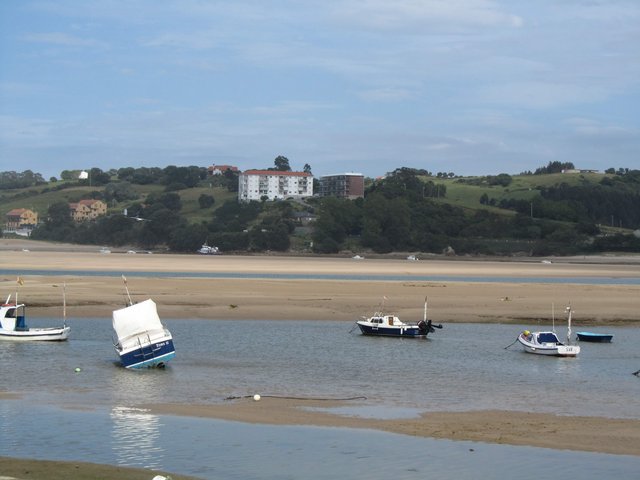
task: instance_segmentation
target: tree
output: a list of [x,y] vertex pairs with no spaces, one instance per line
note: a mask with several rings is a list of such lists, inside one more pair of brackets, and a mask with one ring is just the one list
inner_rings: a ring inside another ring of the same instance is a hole
[[208,237],[208,230],[205,225],[199,224],[193,224],[175,230],[170,234],[168,244],[169,248],[173,251],[195,252]]
[[291,171],[291,170],[288,158],[280,155],[276,157],[274,161],[275,169],[275,170],[280,171]]
[[541,167],[537,169],[534,173],[536,175],[545,174],[560,173],[564,170],[571,170],[575,169],[574,163],[570,162],[550,161],[546,167]]
[[87,180],[84,180],[85,183],[92,186],[96,186],[105,185],[109,183],[111,179],[109,174],[105,172],[98,168],[94,168],[96,167],[90,169]]
[[48,209],[48,214],[46,222],[47,223],[58,226],[61,225],[67,225],[72,223],[72,219],[69,204],[66,202],[57,202],[50,205]]
[[114,200],[120,202],[127,200],[136,200],[139,196],[136,191],[128,181],[122,181],[115,183],[110,183],[106,185],[104,192],[105,199],[108,201]]
[[303,168],[303,172],[306,173],[311,174],[312,172],[311,166],[307,163],[306,162]]
[[214,197],[210,195],[205,194],[201,194],[198,199],[199,207],[202,209],[208,208],[214,205],[215,201]]

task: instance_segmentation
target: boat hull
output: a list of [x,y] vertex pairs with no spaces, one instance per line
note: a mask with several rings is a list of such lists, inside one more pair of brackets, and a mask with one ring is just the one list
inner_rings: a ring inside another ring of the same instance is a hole
[[10,330],[0,329],[0,340],[15,341],[64,341],[68,339],[70,331],[70,327],[61,327],[59,328],[32,328],[24,330]]
[[164,367],[171,359],[175,357],[175,351],[172,338],[167,338],[151,343],[141,344],[133,348],[119,351],[116,346],[116,351],[123,366],[132,369],[153,368],[155,367],[160,368]]
[[396,326],[374,326],[359,322],[357,322],[359,328],[362,334],[366,335],[375,336],[400,337],[415,338],[425,338],[429,335],[416,326],[406,326],[402,327]]
[[613,334],[604,334],[588,332],[577,332],[577,339],[580,341],[599,343],[611,343],[613,336]]
[[566,357],[576,357],[580,351],[580,347],[575,345],[553,344],[546,345],[544,344],[539,344],[528,341],[522,334],[518,338],[519,343],[523,346],[525,352],[534,354],[551,356]]

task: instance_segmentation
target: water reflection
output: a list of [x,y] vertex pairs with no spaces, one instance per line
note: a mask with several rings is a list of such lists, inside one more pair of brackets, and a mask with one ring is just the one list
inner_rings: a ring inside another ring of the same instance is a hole
[[148,410],[128,407],[117,406],[112,408],[110,415],[112,422],[112,448],[118,464],[129,466],[140,466],[144,468],[163,469],[162,462],[165,451],[159,443],[162,424],[159,416],[151,414]]
[[119,362],[114,362],[113,370],[108,378],[110,383],[110,392],[112,396],[112,404],[131,406],[157,402],[160,395],[166,390],[168,382],[171,383],[172,369],[169,367],[162,369],[127,369],[121,366]]

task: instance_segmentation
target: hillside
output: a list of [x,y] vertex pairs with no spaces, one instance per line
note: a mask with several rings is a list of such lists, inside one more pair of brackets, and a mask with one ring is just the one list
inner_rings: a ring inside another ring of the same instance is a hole
[[[205,241],[214,242],[225,251],[290,250],[333,254],[342,250],[381,252],[404,251],[439,253],[448,248],[459,253],[514,254],[577,253],[594,249],[598,251],[608,250],[635,251],[636,245],[632,232],[640,227],[640,175],[634,170],[614,173],[562,173],[507,175],[472,177],[435,177],[410,169],[398,169],[383,179],[370,183],[364,200],[351,201],[313,198],[302,202],[294,201],[238,203],[234,185],[238,178],[212,178],[197,167],[171,167],[170,171],[158,169],[128,169],[115,172],[94,172],[92,184],[87,180],[44,182],[21,188],[7,188],[6,181],[0,191],[0,211],[4,214],[17,207],[36,211],[42,224],[34,233],[33,238],[91,244],[132,244],[147,248],[166,246],[176,251],[194,251]],[[101,199],[108,205],[107,215],[91,224],[75,225],[50,210],[84,199]],[[315,225],[302,224],[295,212],[316,216]]]

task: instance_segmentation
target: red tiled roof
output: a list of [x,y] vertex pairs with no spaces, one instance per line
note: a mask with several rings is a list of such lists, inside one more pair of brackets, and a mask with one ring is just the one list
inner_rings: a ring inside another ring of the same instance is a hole
[[269,170],[247,170],[242,173],[248,175],[265,175],[288,176],[301,176],[308,177],[312,176],[312,174],[304,172],[285,171]]
[[13,216],[20,215],[28,210],[23,208],[19,208],[17,209],[13,209],[6,214],[7,215]]
[[222,171],[230,170],[235,171],[239,170],[238,169],[237,167],[229,165],[215,165],[208,167],[209,170],[213,170],[216,169]]

